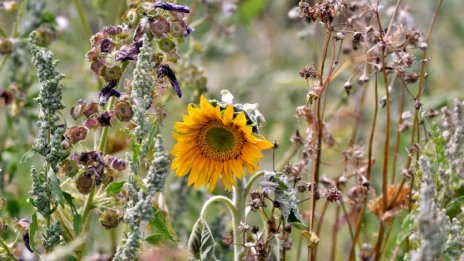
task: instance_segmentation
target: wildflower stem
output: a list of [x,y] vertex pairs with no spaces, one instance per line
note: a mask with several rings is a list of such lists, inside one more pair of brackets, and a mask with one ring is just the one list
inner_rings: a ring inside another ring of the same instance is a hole
[[299,149],[303,144],[302,143],[297,141],[298,142],[294,142],[289,149],[285,154],[283,158],[278,164],[276,169],[278,170],[282,170],[290,161],[297,153]]
[[228,208],[232,216],[234,215],[237,210],[233,202],[228,198],[224,196],[214,196],[210,198],[203,204],[202,209],[200,213],[200,217],[203,221],[205,218],[206,212],[209,206],[214,203],[219,202],[224,203]]
[[395,144],[393,156],[393,160],[392,173],[391,183],[394,184],[396,177],[396,172],[398,156],[400,143],[401,134],[400,129],[399,129],[403,122],[403,119],[401,115],[403,114],[404,108],[404,88],[400,88],[399,101],[399,117],[398,126],[395,139]]
[[338,236],[338,221],[340,209],[341,208],[337,205],[335,212],[334,222],[332,228],[332,238],[331,242],[330,259],[331,261],[335,261],[336,259],[337,238]]
[[73,0],[75,6],[77,10],[78,14],[81,24],[82,27],[87,39],[91,39],[90,38],[92,35],[90,27],[86,17],[85,14],[82,4],[80,0]]
[[[375,77],[374,82],[375,85],[374,90],[375,91],[374,98],[374,114],[370,133],[368,149],[368,162],[366,175],[368,180],[370,180],[372,165],[372,160],[371,160],[373,152],[373,145],[374,137],[376,126],[378,110],[378,88],[377,73],[374,73]],[[349,258],[350,261],[354,259],[355,255],[355,247],[359,237],[360,232],[364,214],[367,202],[367,196],[363,202],[362,206],[357,223],[355,228],[354,235],[351,245],[350,253]]]
[[264,171],[260,171],[256,173],[255,173],[250,179],[247,183],[244,192],[244,197],[246,198],[250,192],[253,185],[255,181],[256,181],[266,173]]
[[17,260],[18,260],[11,251],[7,244],[2,240],[4,239],[0,239],[0,243],[2,247],[6,252],[9,257],[16,261]]

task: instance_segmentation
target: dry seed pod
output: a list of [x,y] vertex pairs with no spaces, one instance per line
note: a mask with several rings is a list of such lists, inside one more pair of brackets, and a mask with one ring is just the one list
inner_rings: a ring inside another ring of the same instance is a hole
[[70,177],[74,177],[77,173],[79,169],[77,162],[78,161],[72,160],[65,160],[60,164],[59,169],[59,174],[65,176],[63,175]]
[[123,122],[129,122],[132,118],[134,114],[132,107],[128,102],[124,101],[118,101],[115,105],[114,109],[115,115],[117,119]]
[[95,186],[95,181],[93,177],[92,176],[85,173],[83,173],[77,178],[76,183],[77,190],[81,193],[85,195],[90,193],[91,191]]
[[99,220],[100,220],[101,225],[106,229],[110,229],[115,228],[117,227],[121,218],[121,217],[116,211],[112,210],[107,210],[101,215]]

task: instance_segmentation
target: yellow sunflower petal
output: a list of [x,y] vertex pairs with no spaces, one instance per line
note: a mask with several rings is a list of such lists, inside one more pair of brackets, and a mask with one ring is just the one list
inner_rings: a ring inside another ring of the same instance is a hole
[[234,111],[233,106],[229,105],[225,110],[224,112],[223,119],[223,124],[227,125],[231,125],[229,124],[233,123],[233,115]]

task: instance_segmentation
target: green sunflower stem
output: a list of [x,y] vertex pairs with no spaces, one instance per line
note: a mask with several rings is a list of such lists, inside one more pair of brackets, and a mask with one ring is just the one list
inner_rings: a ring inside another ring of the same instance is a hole
[[234,249],[234,261],[241,261],[241,255],[243,251],[243,245],[245,244],[243,236],[243,233],[240,232],[238,228],[241,221],[245,219],[246,197],[244,183],[243,185],[244,179],[237,181],[236,185],[233,190],[233,202],[236,208],[236,212],[233,216],[233,225]]

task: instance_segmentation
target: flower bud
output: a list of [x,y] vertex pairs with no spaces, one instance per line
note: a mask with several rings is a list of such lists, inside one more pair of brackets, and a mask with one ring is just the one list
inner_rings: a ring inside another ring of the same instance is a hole
[[117,119],[123,122],[129,122],[132,118],[134,114],[134,113],[131,106],[128,102],[124,101],[120,101],[116,103],[114,109],[115,115]]
[[85,173],[83,173],[77,178],[76,183],[76,187],[79,192],[85,195],[90,193],[95,186],[95,181],[93,177],[92,176]]
[[3,55],[7,55],[12,53],[13,49],[13,44],[11,40],[7,39],[1,39],[0,42],[0,54]]
[[107,210],[101,215],[99,220],[100,220],[101,225],[106,229],[110,229],[115,228],[117,227],[120,221],[121,217],[122,216],[115,211],[113,210]]
[[65,136],[71,143],[76,143],[81,141],[85,139],[87,134],[87,128],[79,126],[74,126],[70,128],[69,128],[66,133]]
[[151,32],[158,38],[162,38],[166,36],[166,34],[170,32],[171,28],[169,23],[164,17],[160,16],[158,16],[154,22],[150,26]]
[[46,47],[47,46],[51,43],[54,37],[54,35],[52,31],[47,27],[42,27],[36,30],[36,42],[38,46]]
[[122,74],[121,68],[118,66],[110,67],[104,66],[102,70],[102,77],[108,82],[112,81],[116,81],[120,79]]
[[78,161],[66,159],[68,160],[66,160],[62,161],[59,167],[59,171],[58,173],[63,176],[74,177],[77,173],[79,169],[77,162]]

